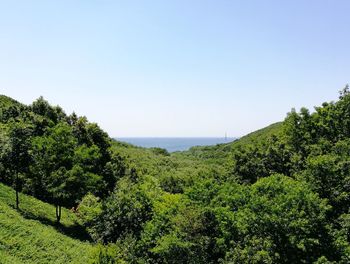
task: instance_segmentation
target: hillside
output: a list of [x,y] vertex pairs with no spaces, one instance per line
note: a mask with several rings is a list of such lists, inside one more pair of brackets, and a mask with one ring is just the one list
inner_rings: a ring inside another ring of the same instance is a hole
[[198,157],[181,154],[183,152],[169,153],[161,149],[156,148],[150,149],[133,146],[122,142],[114,141],[113,144],[113,152],[123,158],[126,166],[130,169],[134,169],[139,177],[148,176],[155,177],[159,182],[161,187],[165,190],[174,193],[183,192],[185,188],[193,184],[193,179],[200,177],[210,177],[215,174],[221,175],[222,177],[226,177],[228,172],[222,164],[209,164],[204,160]]
[[9,96],[1,95],[0,93],[0,109],[9,108],[11,106],[21,106],[22,104],[12,98],[8,97]]
[[234,150],[244,146],[254,144],[260,142],[265,141],[273,135],[277,135],[281,133],[282,122],[278,122],[248,134],[232,142],[224,144],[220,144],[213,146],[198,146],[190,148],[188,151],[179,152],[172,154],[175,156],[190,158],[196,158],[204,161],[211,164],[219,164],[223,165],[228,162],[231,157],[232,159],[232,153]]
[[0,183],[0,263],[8,264],[51,263],[88,263],[91,254],[92,246],[89,242],[83,242],[88,238],[76,224],[77,218],[73,213],[66,209],[63,210],[63,217],[61,225],[57,225],[55,221],[55,207],[49,204],[40,201],[32,197],[22,194],[20,195],[21,209],[18,211],[13,208],[14,204],[14,190]]
[[[52,106],[41,97],[30,105],[24,106],[4,96],[0,116],[0,181],[8,186],[0,184],[0,258],[5,263],[152,263],[185,264],[275,263],[350,263],[350,215],[349,211],[350,191],[350,139],[350,90],[348,86],[341,93],[337,102],[324,103],[312,113],[305,108],[288,113],[285,120],[249,134],[231,143],[207,147],[194,147],[184,152],[168,153],[165,149],[153,148],[147,149],[112,140],[98,125],[74,114],[68,115],[58,106]],[[21,191],[19,209],[15,209],[15,191],[10,186],[15,186],[16,190]],[[66,209],[74,207],[76,214]],[[62,207],[62,216],[58,213]]]
[[[0,184],[0,257],[3,263],[87,263],[93,253],[93,245],[86,241],[89,238],[78,224],[76,215],[69,210],[63,208],[63,213],[61,225],[57,225],[55,221],[55,207],[24,194],[20,194],[20,211],[14,210],[14,190],[10,187]],[[113,149],[125,159],[129,168],[136,168],[140,175],[153,175],[165,184],[169,182],[182,182],[168,191],[181,191],[183,187],[191,182],[191,177],[196,177],[214,168],[205,163],[205,159],[209,156],[215,155],[219,152],[225,152],[228,156],[232,148],[242,142],[250,142],[266,136],[271,129],[267,128],[251,134],[232,143],[218,146],[193,148],[187,152],[180,152],[168,155],[160,152],[155,149],[145,149],[118,142],[113,143]],[[217,170],[224,169],[220,166],[216,166]],[[17,102],[8,98],[8,102]],[[200,148],[201,155],[197,154]]]
[[[282,123],[276,123],[269,126],[251,133],[241,138],[226,144],[220,144],[213,146],[196,146],[187,151],[168,153],[157,148],[149,149],[135,146],[123,142],[113,141],[113,151],[122,157],[126,163],[127,167],[134,168],[139,175],[150,175],[157,178],[160,182],[162,187],[169,191],[176,192],[182,192],[185,186],[189,186],[193,183],[192,179],[201,176],[219,175],[222,177],[228,177],[232,172],[232,153],[237,149],[260,142],[266,141],[272,135],[276,135],[280,133],[282,127]],[[178,186],[168,187],[169,182]]]

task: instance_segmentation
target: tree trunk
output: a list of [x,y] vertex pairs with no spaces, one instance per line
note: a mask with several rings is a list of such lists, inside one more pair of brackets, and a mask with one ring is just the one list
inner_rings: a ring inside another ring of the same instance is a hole
[[16,209],[19,209],[19,195],[17,187],[16,190]]
[[56,205],[56,215],[57,223],[60,223],[61,215],[61,205]]
[[19,181],[18,177],[18,173],[16,173],[15,183],[16,199],[16,209],[19,209],[19,190],[18,192],[19,186],[19,182],[17,181]]

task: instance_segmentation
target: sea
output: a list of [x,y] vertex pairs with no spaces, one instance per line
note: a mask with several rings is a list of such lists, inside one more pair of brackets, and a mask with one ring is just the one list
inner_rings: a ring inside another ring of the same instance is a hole
[[209,146],[219,144],[233,142],[237,138],[214,137],[177,137],[179,138],[173,137],[168,137],[170,138],[162,137],[122,137],[120,138],[116,138],[116,140],[132,144],[133,145],[148,148],[157,147],[165,149],[169,152],[184,151],[189,149],[194,146]]

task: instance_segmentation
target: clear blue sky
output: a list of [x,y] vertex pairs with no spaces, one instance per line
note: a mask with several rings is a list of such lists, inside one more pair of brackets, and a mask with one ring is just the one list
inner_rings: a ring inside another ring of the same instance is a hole
[[311,108],[325,101],[336,100],[338,91],[350,80],[350,36],[349,21],[350,1],[346,0],[275,0],[237,1],[231,0],[121,1],[114,0],[48,1],[9,0],[0,2],[0,93],[13,97],[22,102],[30,103],[42,94],[51,104],[59,104],[69,113],[74,110],[80,115],[86,115],[90,121],[97,122],[112,136],[224,136],[225,132],[230,136],[240,136],[274,122],[282,120],[291,108],[304,106]]

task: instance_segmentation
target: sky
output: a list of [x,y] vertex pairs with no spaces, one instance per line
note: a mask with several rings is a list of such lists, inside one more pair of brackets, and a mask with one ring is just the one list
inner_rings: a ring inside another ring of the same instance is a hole
[[293,107],[297,109],[304,106],[311,109],[325,101],[337,100],[338,93],[350,80],[350,35],[349,22],[350,0],[255,0],[178,0],[174,1],[154,0],[135,1],[100,0],[0,1],[0,93],[14,98],[23,103],[29,104],[41,95],[53,105],[61,105],[69,115],[73,111],[97,123],[113,137],[220,137],[225,135],[238,137],[283,119]]

